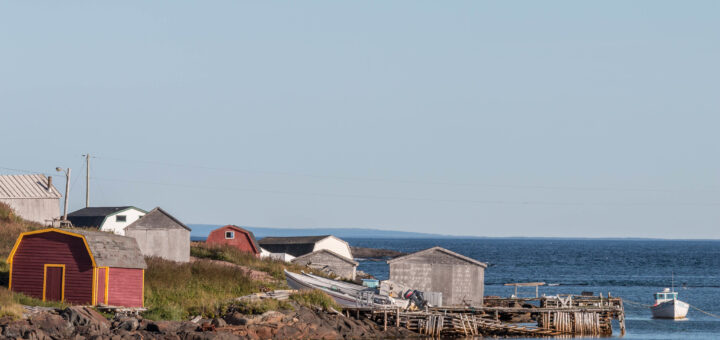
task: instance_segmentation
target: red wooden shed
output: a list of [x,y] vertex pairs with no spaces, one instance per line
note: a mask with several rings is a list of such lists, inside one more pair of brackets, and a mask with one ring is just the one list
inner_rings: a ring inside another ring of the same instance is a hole
[[215,245],[227,245],[235,247],[243,251],[251,253],[257,257],[260,257],[260,248],[258,245],[253,233],[240,227],[233,225],[226,225],[226,226],[213,230],[209,235],[206,241],[206,244]]
[[145,261],[135,239],[106,232],[50,228],[22,233],[18,238],[8,258],[10,268],[9,289],[44,300],[54,300],[80,304],[102,304],[114,306],[143,307]]

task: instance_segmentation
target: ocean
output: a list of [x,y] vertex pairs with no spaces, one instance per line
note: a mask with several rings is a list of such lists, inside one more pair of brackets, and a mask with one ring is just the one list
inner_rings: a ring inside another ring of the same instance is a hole
[[[625,299],[627,333],[624,338],[629,339],[720,339],[720,318],[691,309],[686,320],[678,321],[652,319],[648,308],[629,303],[634,302],[649,305],[653,303],[652,294],[671,286],[673,272],[675,288],[679,293],[679,299],[709,313],[720,315],[720,241],[621,240],[524,239],[365,239],[345,239],[353,246],[391,249],[406,252],[412,252],[435,246],[440,246],[489,264],[485,274],[485,294],[507,297],[514,293],[513,287],[503,287],[503,283],[541,281],[554,285],[540,287],[540,294],[579,294],[584,291],[602,292],[605,297],[608,293]],[[383,261],[360,260],[359,269],[382,279],[388,279],[388,265]],[[519,296],[534,296],[534,289],[520,289]],[[619,336],[618,328],[614,327],[615,336]]]

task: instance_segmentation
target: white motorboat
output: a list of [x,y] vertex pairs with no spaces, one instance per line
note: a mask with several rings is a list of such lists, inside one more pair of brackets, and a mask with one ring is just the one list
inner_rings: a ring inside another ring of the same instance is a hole
[[303,273],[299,274],[290,272],[285,269],[285,274],[288,285],[292,288],[299,290],[317,289],[323,291],[335,300],[339,304],[346,307],[364,307],[407,308],[409,304],[409,300],[399,300],[388,296],[376,294],[374,289],[350,283],[337,281]]
[[664,319],[684,319],[686,316],[689,308],[689,304],[677,299],[678,293],[670,290],[669,288],[665,288],[663,291],[654,294],[655,304],[651,307],[653,318]]

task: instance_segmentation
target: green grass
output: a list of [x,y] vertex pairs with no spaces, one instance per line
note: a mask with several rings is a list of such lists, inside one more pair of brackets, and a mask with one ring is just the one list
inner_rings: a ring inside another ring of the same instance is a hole
[[194,243],[191,247],[191,256],[216,260],[224,261],[248,267],[252,269],[262,271],[267,273],[284,284],[285,280],[284,270],[295,272],[303,271],[315,274],[324,277],[328,277],[327,273],[304,266],[291,263],[287,263],[279,260],[265,259],[258,258],[249,253],[240,251],[235,248],[228,246],[212,246],[201,243]]
[[241,302],[233,304],[234,309],[241,313],[246,314],[261,314],[269,311],[290,310],[294,309],[292,304],[286,301],[282,301],[274,299],[264,299],[260,300]]
[[330,296],[323,292],[319,290],[310,290],[306,291],[301,291],[290,296],[290,300],[294,301],[300,305],[308,307],[320,307],[325,310],[329,310],[333,308],[338,311],[342,311],[342,307],[335,302]]
[[4,287],[0,287],[0,317],[10,317],[14,319],[22,317],[24,310],[21,304],[17,302],[14,294]]
[[148,267],[145,273],[145,305],[149,309],[144,315],[150,319],[175,320],[181,320],[193,315],[202,315],[210,317],[223,313],[235,298],[257,292],[266,287],[267,283],[252,280],[241,270],[234,267],[204,262],[184,263],[177,263],[156,258],[146,258]]

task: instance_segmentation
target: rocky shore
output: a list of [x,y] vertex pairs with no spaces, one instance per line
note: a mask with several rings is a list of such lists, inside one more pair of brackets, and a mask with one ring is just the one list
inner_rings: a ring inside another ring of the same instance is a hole
[[64,309],[46,309],[30,311],[26,318],[16,320],[6,317],[0,319],[0,331],[3,339],[118,339],[191,339],[195,340],[210,339],[345,339],[418,337],[420,335],[403,328],[390,327],[384,332],[381,327],[369,320],[358,320],[340,315],[294,304],[292,309],[266,312],[259,315],[247,315],[229,309],[224,316],[212,319],[195,318],[191,321],[155,321],[144,319],[140,316],[117,316],[111,320],[93,309],[86,307],[71,307]]

